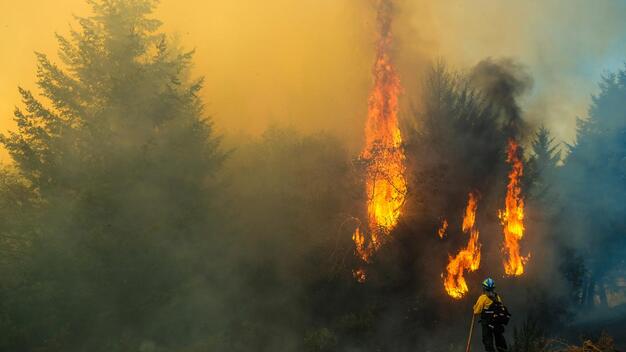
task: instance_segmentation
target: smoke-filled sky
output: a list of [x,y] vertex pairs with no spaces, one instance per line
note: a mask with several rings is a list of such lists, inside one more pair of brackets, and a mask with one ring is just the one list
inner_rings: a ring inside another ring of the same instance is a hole
[[[155,16],[163,21],[165,32],[177,34],[178,40],[185,48],[196,48],[195,73],[206,77],[204,96],[208,114],[213,116],[219,131],[236,133],[258,133],[271,123],[287,124],[307,131],[323,129],[340,134],[354,149],[360,145],[368,91],[371,85],[370,68],[374,53],[375,12],[372,0],[162,0]],[[399,0],[395,25],[397,61],[407,94],[411,93],[425,63],[441,58],[459,69],[468,69],[486,57],[509,57],[526,66],[535,83],[521,103],[527,118],[534,124],[544,122],[560,139],[571,142],[574,136],[576,116],[585,117],[587,106],[601,73],[619,68],[626,59],[626,0],[506,0]],[[73,23],[72,14],[83,16],[90,12],[85,0],[0,0],[0,130],[12,127],[12,112],[18,100],[16,85],[32,88],[35,76],[35,51],[56,54],[55,31],[63,35]]]

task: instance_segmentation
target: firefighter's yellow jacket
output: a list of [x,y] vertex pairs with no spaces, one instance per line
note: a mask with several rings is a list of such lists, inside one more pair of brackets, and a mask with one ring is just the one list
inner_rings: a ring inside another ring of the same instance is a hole
[[[489,308],[493,302],[493,301],[487,294],[483,293],[479,297],[476,303],[473,308],[474,314],[479,314],[485,309]],[[499,295],[496,295],[496,297],[500,303],[502,301]]]

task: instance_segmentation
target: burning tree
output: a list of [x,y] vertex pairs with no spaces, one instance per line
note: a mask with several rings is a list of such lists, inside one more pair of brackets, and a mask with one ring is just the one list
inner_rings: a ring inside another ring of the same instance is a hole
[[[407,189],[405,174],[405,160],[398,120],[398,100],[401,88],[399,78],[392,63],[389,53],[392,41],[391,28],[391,5],[389,1],[381,0],[378,9],[379,38],[377,43],[376,60],[373,68],[374,86],[369,98],[367,120],[365,130],[365,146],[360,156],[361,161],[365,164],[365,191],[367,199],[367,233],[359,227],[354,231],[353,238],[357,254],[362,261],[369,262],[372,256],[386,241],[392,230],[397,224],[405,198]],[[355,277],[360,281],[365,280],[365,271],[361,268],[354,271]],[[366,242],[366,234],[369,238]]]
[[510,140],[507,155],[507,161],[511,166],[511,170],[508,176],[509,180],[507,190],[504,210],[500,210],[498,214],[502,224],[505,238],[503,250],[505,255],[504,266],[506,275],[521,276],[524,272],[524,266],[530,256],[522,257],[520,254],[520,246],[519,241],[524,237],[524,200],[522,199],[521,178],[523,175],[523,165],[518,153],[518,145],[514,140]]

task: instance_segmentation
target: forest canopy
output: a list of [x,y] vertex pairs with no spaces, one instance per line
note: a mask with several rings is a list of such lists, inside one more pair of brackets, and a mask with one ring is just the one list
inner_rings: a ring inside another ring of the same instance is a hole
[[[622,330],[626,325],[626,283],[626,67],[602,77],[586,118],[579,119],[575,143],[560,143],[548,128],[527,122],[519,100],[534,84],[528,68],[512,58],[486,58],[467,70],[457,70],[440,59],[415,80],[414,108],[401,110],[402,149],[406,156],[407,193],[400,222],[367,266],[368,280],[359,284],[352,273],[359,264],[352,239],[365,203],[363,162],[345,141],[328,132],[303,132],[291,126],[273,125],[259,135],[218,134],[200,96],[204,80],[191,74],[195,52],[182,50],[161,28],[153,13],[158,2],[146,0],[89,0],[93,14],[75,19],[79,26],[58,37],[59,63],[47,53],[36,53],[36,90],[19,88],[21,99],[13,117],[17,127],[0,138],[12,161],[0,170],[0,350],[13,351],[447,351],[463,349],[473,300],[481,288],[473,284],[468,298],[454,302],[443,291],[441,275],[449,258],[465,241],[459,230],[469,191],[480,195],[476,216],[484,251],[481,269],[467,277],[474,282],[493,275],[516,320],[513,351],[545,351],[549,344],[535,344],[557,335],[567,339]],[[526,169],[521,182],[527,209],[525,250],[532,252],[525,276],[505,280],[501,260],[501,225],[496,215],[506,195],[508,177],[507,146],[512,137],[520,141],[520,156]],[[443,217],[450,220],[448,236],[442,239],[435,235]],[[613,347],[613,340],[603,334],[601,343]],[[622,336],[615,336],[615,344],[624,343]]]

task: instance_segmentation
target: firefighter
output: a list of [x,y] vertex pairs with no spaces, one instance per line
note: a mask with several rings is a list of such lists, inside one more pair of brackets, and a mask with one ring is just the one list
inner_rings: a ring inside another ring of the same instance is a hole
[[[495,283],[493,279],[487,278],[482,282],[483,292],[479,297],[473,308],[473,313],[480,316],[480,321],[482,329],[482,340],[486,352],[496,352],[496,347],[498,352],[502,352],[507,351],[507,344],[503,334],[504,332],[504,326],[507,322],[510,315],[504,306],[500,297],[495,291]],[[495,341],[495,349],[494,346],[494,339]]]

